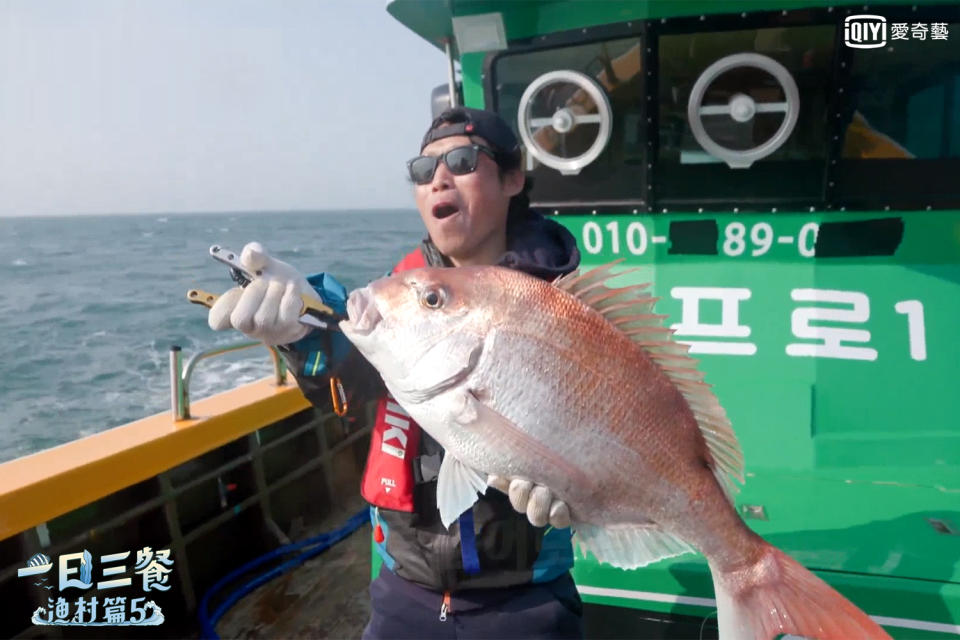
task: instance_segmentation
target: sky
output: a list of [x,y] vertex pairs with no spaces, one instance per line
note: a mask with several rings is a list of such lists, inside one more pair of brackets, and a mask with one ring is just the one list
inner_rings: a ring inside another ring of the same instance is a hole
[[405,160],[417,154],[419,141],[430,120],[429,91],[447,79],[445,55],[388,15],[385,0],[0,0],[0,216],[42,215],[413,207],[411,189],[405,177]]

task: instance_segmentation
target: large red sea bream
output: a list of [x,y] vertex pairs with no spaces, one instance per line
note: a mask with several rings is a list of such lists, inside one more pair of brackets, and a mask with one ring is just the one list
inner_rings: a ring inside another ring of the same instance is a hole
[[602,562],[628,569],[695,550],[707,558],[715,586],[721,639],[769,639],[785,633],[820,639],[889,638],[870,618],[787,555],[765,542],[744,524],[730,502],[736,481],[744,481],[742,452],[725,413],[682,344],[676,343],[653,310],[655,299],[643,295],[645,285],[609,288],[610,266],[583,273],[575,272],[551,284],[513,270],[494,267],[412,270],[377,281],[352,293],[341,329],[380,373],[396,401],[447,450],[438,479],[438,503],[443,522],[449,525],[487,489],[488,478],[523,479],[545,486],[568,505],[575,541]]

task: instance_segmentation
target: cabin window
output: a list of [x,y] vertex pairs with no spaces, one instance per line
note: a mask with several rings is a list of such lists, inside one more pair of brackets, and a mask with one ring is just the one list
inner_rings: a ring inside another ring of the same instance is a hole
[[[523,93],[547,73],[559,71],[576,71],[606,96],[610,108],[609,139],[598,155],[584,166],[565,173],[541,162],[525,147],[525,157],[528,173],[533,176],[532,203],[541,206],[598,205],[645,206],[646,115],[644,109],[644,90],[643,58],[640,37],[625,37],[586,44],[506,53],[496,57],[491,66],[496,111],[521,135],[518,117]],[[600,123],[584,122],[563,134],[544,121],[565,108],[575,114],[596,115],[599,109],[595,100],[573,82],[559,81],[545,86],[530,98],[530,113],[538,126],[527,126],[532,142],[555,158],[572,159],[586,157],[600,133]]]
[[[842,144],[836,177],[837,190],[835,198],[839,204],[899,208],[915,208],[927,205],[960,206],[960,94],[960,47],[949,41],[928,39],[890,40],[884,48],[858,50],[852,54],[849,77],[845,83],[849,102],[841,113],[843,121]],[[960,22],[948,23],[949,38],[960,35]]]
[[[658,153],[652,178],[657,207],[769,209],[771,205],[808,205],[822,201],[823,177],[828,152],[826,114],[830,98],[832,61],[836,28],[832,25],[737,30],[720,32],[662,33],[658,40]],[[792,130],[783,125],[788,116],[787,106],[797,114]],[[703,144],[704,136],[722,150],[709,149]],[[697,106],[691,114],[691,96]],[[796,92],[791,100],[791,81]]]

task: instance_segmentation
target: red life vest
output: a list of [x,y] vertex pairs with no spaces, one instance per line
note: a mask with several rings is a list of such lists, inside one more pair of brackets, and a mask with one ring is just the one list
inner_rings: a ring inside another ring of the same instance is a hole
[[[406,512],[414,512],[413,498],[415,482],[413,462],[418,453],[421,429],[388,393],[378,403],[368,456],[361,487],[362,497],[374,506]],[[424,256],[419,248],[403,258],[395,267],[393,273],[427,266]]]

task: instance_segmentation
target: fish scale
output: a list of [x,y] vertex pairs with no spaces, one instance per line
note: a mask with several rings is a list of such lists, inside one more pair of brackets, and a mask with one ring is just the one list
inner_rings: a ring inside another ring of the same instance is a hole
[[[543,396],[558,399],[563,408],[553,414],[563,420],[562,428],[555,424],[555,430],[568,435],[569,450],[560,453],[585,462],[587,467],[596,468],[609,458],[609,448],[615,443],[625,443],[636,437],[650,438],[650,430],[676,438],[678,426],[657,419],[667,411],[657,406],[671,401],[677,405],[677,414],[683,411],[679,394],[643,351],[617,331],[598,314],[584,313],[583,305],[556,288],[533,279],[521,279],[521,283],[531,291],[514,291],[508,298],[517,301],[537,299],[544,312],[520,316],[520,321],[497,328],[497,341],[501,342],[501,334],[508,334],[513,340],[489,359],[491,369],[516,370],[513,360],[533,361],[540,365],[531,367],[532,372],[544,371],[539,378],[557,385]],[[624,467],[656,475],[649,479],[640,475],[634,484],[649,487],[681,465],[673,449],[665,448],[651,458],[645,459],[627,447],[621,462]],[[517,407],[523,405],[507,394],[503,403],[497,403],[493,408],[516,424],[529,423],[528,416],[516,415]],[[692,446],[698,447],[696,425],[688,410],[682,425]],[[594,456],[584,449],[584,441],[575,439],[578,434],[588,435],[605,434],[593,439],[601,450]],[[624,390],[636,388],[629,381],[649,379],[646,392],[625,394]],[[523,381],[503,380],[507,393],[530,384],[529,378]],[[597,491],[593,490],[577,502],[592,504],[598,500]],[[565,362],[564,372],[545,371],[550,362]],[[643,501],[656,504],[648,494]],[[481,380],[487,372],[478,370]],[[545,439],[550,433],[536,434]],[[607,354],[598,360],[597,353]]]

